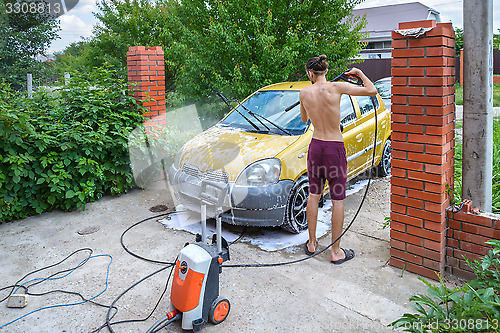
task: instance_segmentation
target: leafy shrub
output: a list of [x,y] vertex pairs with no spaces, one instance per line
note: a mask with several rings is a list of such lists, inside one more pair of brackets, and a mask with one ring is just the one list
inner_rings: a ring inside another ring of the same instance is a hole
[[434,286],[425,279],[420,278],[429,288],[426,295],[414,295],[409,300],[414,303],[413,308],[417,311],[416,315],[407,313],[391,324],[393,328],[403,328],[405,332],[500,332],[500,240],[491,240],[486,243],[494,246],[489,253],[479,261],[475,260],[474,262],[467,261],[477,278],[459,287],[450,290],[441,278],[439,286]]
[[141,107],[129,94],[126,82],[116,77],[106,68],[100,68],[87,75],[73,73],[69,85],[51,92],[38,92],[31,100],[14,91],[5,83],[0,85],[0,137],[3,143],[0,149],[0,221],[23,218],[30,215],[58,209],[69,211],[79,207],[84,209],[86,203],[97,200],[105,194],[120,194],[125,192],[135,184],[130,168],[127,147],[128,134],[143,122]]

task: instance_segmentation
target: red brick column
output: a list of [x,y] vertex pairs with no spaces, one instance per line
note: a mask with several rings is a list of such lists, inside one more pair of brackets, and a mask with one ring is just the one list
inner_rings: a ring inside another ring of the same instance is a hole
[[[148,111],[144,115],[149,118],[148,125],[164,121],[166,117],[157,117],[166,114],[165,97],[165,80],[164,53],[161,46],[152,47],[136,46],[132,46],[127,53],[127,59],[128,79],[129,83],[136,84],[132,89],[136,90],[133,96],[144,102],[143,105]],[[157,120],[162,118],[162,121]]]
[[435,272],[443,273],[445,265],[446,219],[446,210],[450,204],[447,192],[448,187],[453,188],[454,154],[454,123],[455,117],[454,94],[454,33],[451,23],[438,24],[433,20],[400,23],[399,29],[422,28],[433,28],[418,38],[409,37],[393,32],[392,53],[392,167],[391,190],[391,265],[431,278],[437,279]]

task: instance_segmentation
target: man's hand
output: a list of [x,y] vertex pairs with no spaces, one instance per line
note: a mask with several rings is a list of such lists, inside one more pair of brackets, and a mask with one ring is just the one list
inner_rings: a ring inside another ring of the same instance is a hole
[[354,67],[349,70],[350,71],[345,72],[346,75],[353,76],[361,76],[359,75],[364,73],[359,69]]
[[351,76],[358,76],[363,81],[364,87],[351,87],[347,89],[350,91],[343,92],[350,95],[372,96],[377,94],[377,91],[375,87],[371,81],[360,69],[356,68],[351,68],[349,71],[345,72],[346,75]]
[[363,72],[359,69],[354,67],[352,68],[348,71],[347,70],[346,74],[353,75],[360,75],[358,74]]

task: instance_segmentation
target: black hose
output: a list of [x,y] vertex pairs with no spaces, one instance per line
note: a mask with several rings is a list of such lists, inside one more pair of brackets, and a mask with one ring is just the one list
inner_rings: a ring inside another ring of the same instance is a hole
[[[111,333],[115,332],[112,327],[112,325],[120,324],[124,323],[141,322],[145,321],[150,318],[158,306],[161,300],[166,292],[168,285],[170,279],[173,271],[174,265],[172,264],[163,267],[160,269],[139,280],[124,291],[115,299],[109,307],[106,317],[106,323],[97,330],[99,331],[106,326]],[[118,301],[123,296],[132,289],[144,281],[157,274],[169,268],[171,268],[164,290],[162,294],[159,298],[155,306],[148,316],[143,319],[131,320],[127,320],[116,322],[111,322],[111,318],[110,315],[112,308],[116,308],[115,305]]]
[[148,262],[166,265],[174,265],[174,263],[156,260],[147,258],[139,255],[129,250],[125,245],[123,239],[125,234],[131,229],[142,223],[143,223],[149,220],[158,218],[163,216],[167,216],[177,212],[168,212],[166,213],[165,213],[146,218],[132,225],[125,230],[122,234],[120,238],[120,241],[123,248],[126,252],[133,256],[137,258]]

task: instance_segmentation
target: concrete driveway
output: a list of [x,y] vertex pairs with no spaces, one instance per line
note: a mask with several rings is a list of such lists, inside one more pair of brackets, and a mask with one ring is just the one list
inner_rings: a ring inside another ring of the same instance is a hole
[[[356,258],[341,265],[334,265],[329,262],[328,251],[302,263],[277,267],[259,268],[225,268],[221,276],[220,293],[231,301],[231,310],[227,320],[217,326],[206,324],[205,332],[389,332],[388,324],[410,310],[409,296],[426,291],[426,286],[413,274],[388,266],[389,252],[389,228],[383,228],[384,217],[389,216],[389,178],[373,181],[366,202],[358,218],[342,240],[342,246],[356,250]],[[1,279],[3,286],[13,285],[27,273],[58,262],[78,249],[91,248],[95,257],[66,277],[41,283],[30,288],[30,293],[39,293],[60,289],[76,291],[88,298],[95,296],[105,288],[106,270],[111,258],[96,255],[108,254],[113,257],[109,273],[109,285],[106,291],[93,300],[107,306],[135,282],[163,267],[136,258],[125,252],[120,243],[120,236],[125,229],[139,220],[156,215],[148,209],[159,204],[172,205],[166,192],[157,190],[134,190],[120,197],[107,197],[88,205],[85,211],[66,212],[52,212],[0,225]],[[44,309],[27,316],[1,329],[5,332],[91,332],[104,323],[108,309],[88,303],[73,306]],[[191,233],[166,228],[157,218],[138,225],[124,236],[125,244],[134,252],[146,257],[167,262],[173,261],[185,243],[195,241]],[[145,318],[156,304],[165,286],[170,268],[155,275],[131,290],[116,303],[119,310],[113,321]],[[230,247],[231,263],[269,263],[287,261],[304,257],[303,246],[294,246],[277,251],[265,251],[247,241],[240,241]],[[53,293],[45,296],[30,296],[27,307],[20,309],[6,307],[6,302],[0,303],[0,326],[25,314],[40,308],[54,305],[81,302],[80,297],[58,293]],[[170,309],[169,286],[155,313],[146,321],[113,326],[115,332],[144,332]],[[22,281],[48,276],[52,273],[73,267],[83,260],[90,251],[81,251],[57,267],[33,275]],[[363,190],[346,198],[346,226],[358,206]],[[182,332],[178,321],[167,328],[165,332]],[[322,247],[330,243],[331,234],[329,232],[319,240]],[[261,230],[248,228],[245,238],[250,238]],[[5,289],[0,296],[5,297],[11,289]]]

